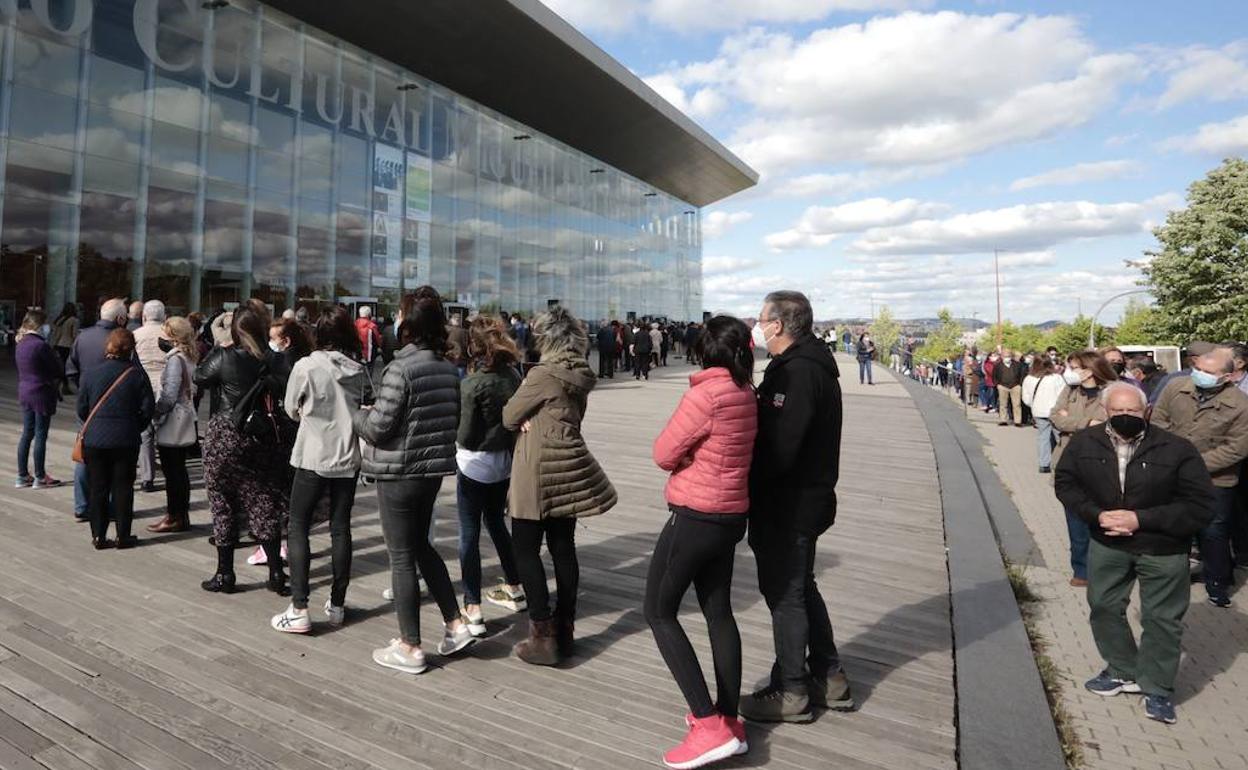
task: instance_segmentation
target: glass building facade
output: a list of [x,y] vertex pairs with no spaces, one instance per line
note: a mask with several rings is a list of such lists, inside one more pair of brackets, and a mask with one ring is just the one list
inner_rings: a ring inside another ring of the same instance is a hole
[[536,312],[555,299],[586,319],[623,318],[631,313],[683,320],[701,319],[701,246],[697,208],[425,79],[255,2],[202,3],[198,0],[0,0],[0,300],[10,317],[32,304],[57,312],[65,302],[77,302],[89,317],[105,297],[161,298],[173,312],[207,311],[254,295],[280,310],[359,297],[375,298],[386,313],[404,292],[428,282],[450,298],[484,311]]

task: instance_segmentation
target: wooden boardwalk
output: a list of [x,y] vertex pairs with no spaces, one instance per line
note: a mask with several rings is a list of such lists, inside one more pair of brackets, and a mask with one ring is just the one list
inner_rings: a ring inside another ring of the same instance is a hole
[[[620,506],[578,528],[582,584],[579,655],[557,670],[528,667],[509,656],[526,623],[486,606],[491,637],[466,654],[412,678],[375,667],[369,651],[397,634],[390,606],[380,598],[389,575],[373,490],[362,487],[353,517],[356,553],[346,627],[330,630],[317,611],[328,593],[328,538],[322,528],[313,539],[313,634],[305,638],[274,633],[267,622],[286,602],[263,590],[264,569],[237,563],[242,594],[206,595],[198,586],[215,565],[202,489],[195,483],[191,534],[146,538],[136,550],[93,552],[86,526],[72,522],[72,489],[12,490],[8,474],[0,491],[0,768],[74,770],[86,768],[288,768],[302,770],[385,768],[645,768],[682,737],[685,708],[638,609],[655,534],[665,521],[663,474],[650,463],[650,444],[685,389],[688,370],[674,365],[644,384],[618,378],[594,392],[585,434],[620,493]],[[751,752],[724,767],[827,768],[950,768],[955,766],[954,687],[942,518],[932,450],[923,423],[906,393],[883,373],[874,389],[861,387],[845,359],[846,422],[838,520],[819,546],[820,581],[861,710],[853,714],[825,713],[811,726],[749,727]],[[741,544],[733,593],[745,651],[745,690],[764,676],[773,657],[769,617],[757,591],[753,556]],[[0,441],[9,471],[19,430],[11,361],[0,365]],[[454,481],[447,482],[439,502],[435,541],[457,579]],[[53,474],[69,480],[73,419],[68,403],[55,420],[48,460]],[[684,618],[705,668],[711,663],[702,620],[690,596]],[[138,494],[139,527],[163,513],[163,494]],[[437,609],[427,602],[422,620],[427,642],[436,640]],[[482,539],[487,584],[499,574],[491,545]]]

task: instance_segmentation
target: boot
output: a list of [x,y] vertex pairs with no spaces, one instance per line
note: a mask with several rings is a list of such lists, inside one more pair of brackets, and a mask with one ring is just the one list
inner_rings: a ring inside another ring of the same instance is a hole
[[529,638],[515,645],[514,652],[521,660],[532,665],[554,666],[561,661],[561,657],[556,639],[556,622],[552,619],[540,621],[530,621],[530,633]]
[[233,546],[217,546],[218,562],[216,573],[208,580],[201,582],[201,588],[206,591],[220,593],[233,593],[235,589],[235,574],[233,568]]
[[574,621],[569,618],[558,618],[556,621],[556,638],[557,648],[560,656],[564,658],[571,657],[574,653]]
[[268,590],[280,596],[289,596],[291,592],[287,582],[287,576],[284,570],[281,555],[280,538],[261,544],[266,557],[269,570],[269,577],[267,583]]
[[851,691],[849,682],[843,670],[838,669],[824,677],[812,675],[809,684],[809,693],[810,705],[815,708],[829,709],[839,711],[854,711],[855,705]]

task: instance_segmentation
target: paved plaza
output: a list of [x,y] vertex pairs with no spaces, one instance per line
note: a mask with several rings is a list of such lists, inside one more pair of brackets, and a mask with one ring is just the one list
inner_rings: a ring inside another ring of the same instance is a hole
[[[396,634],[392,610],[379,596],[389,580],[374,491],[362,487],[353,517],[356,555],[347,626],[333,631],[319,622],[309,638],[278,635],[267,622],[286,602],[263,590],[264,569],[238,564],[241,594],[207,595],[198,586],[215,565],[203,491],[195,484],[191,533],[147,538],[136,550],[93,552],[85,526],[72,522],[71,489],[0,491],[0,768],[75,770],[86,768],[333,768],[595,768],[610,770],[651,767],[683,737],[685,707],[640,614],[644,579],[656,533],[666,519],[662,474],[650,460],[650,445],[687,386],[688,367],[658,369],[647,384],[616,378],[593,393],[584,432],[621,495],[618,508],[577,528],[582,580],[579,654],[557,670],[528,667],[509,655],[526,623],[486,606],[490,637],[466,655],[413,679],[374,666],[368,652]],[[823,713],[812,726],[749,727],[751,752],[724,767],[956,768],[955,697],[948,580],[939,489],[932,449],[918,409],[902,387],[882,374],[869,389],[845,371],[845,431],[838,523],[822,540],[816,568],[861,709],[855,713]],[[771,661],[770,620],[756,588],[753,556],[741,544],[733,594],[745,651],[745,688],[763,677]],[[458,575],[454,483],[448,479],[439,501],[435,541],[455,579]],[[0,364],[0,446],[12,449],[19,435],[11,363]],[[52,474],[69,479],[73,420],[67,403],[55,420],[49,455]],[[313,609],[320,606],[328,592],[328,537],[321,529],[313,539]],[[710,655],[702,620],[690,595],[683,618],[709,675]],[[164,494],[137,495],[140,528],[163,513]],[[440,617],[430,601],[421,617],[427,640],[435,639]],[[482,545],[487,582],[499,572],[489,543]]]

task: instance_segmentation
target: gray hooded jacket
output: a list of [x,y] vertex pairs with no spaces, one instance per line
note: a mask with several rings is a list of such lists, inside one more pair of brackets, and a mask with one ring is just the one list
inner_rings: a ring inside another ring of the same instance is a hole
[[340,352],[319,350],[303,358],[294,365],[287,383],[284,406],[291,418],[300,422],[291,457],[291,466],[331,477],[350,477],[360,469],[361,457],[358,438],[351,419],[371,389],[367,373],[362,365]]

